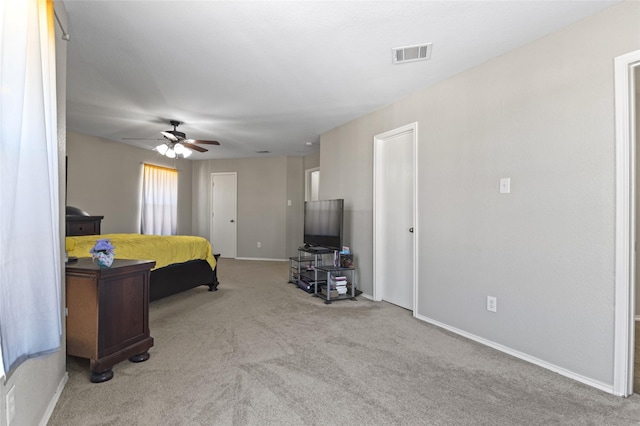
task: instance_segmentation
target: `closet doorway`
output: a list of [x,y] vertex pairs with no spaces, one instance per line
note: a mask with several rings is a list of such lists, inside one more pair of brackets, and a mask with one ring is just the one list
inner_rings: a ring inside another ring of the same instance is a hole
[[210,240],[214,253],[220,253],[221,257],[228,258],[235,258],[237,249],[237,173],[232,172],[228,173],[211,173],[211,213]]
[[417,229],[416,225],[417,211],[417,122],[374,136],[374,193],[373,197],[374,249],[373,299],[377,301],[384,300],[410,310],[416,315],[417,293],[416,279],[417,275]]
[[319,200],[318,196],[319,192],[320,168],[316,166],[316,168],[307,169],[305,172],[305,201],[315,201]]

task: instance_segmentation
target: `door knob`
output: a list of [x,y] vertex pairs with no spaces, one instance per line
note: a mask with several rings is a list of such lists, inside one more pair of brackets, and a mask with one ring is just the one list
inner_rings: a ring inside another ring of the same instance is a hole
[[231,223],[235,223],[234,222],[233,218],[232,220],[230,220]]
[[409,227],[409,232],[412,233],[414,232],[414,228],[412,226],[410,229]]

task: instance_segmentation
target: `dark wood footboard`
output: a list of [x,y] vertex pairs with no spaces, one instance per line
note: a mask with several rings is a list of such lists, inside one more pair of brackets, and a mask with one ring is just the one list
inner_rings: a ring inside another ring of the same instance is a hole
[[203,285],[209,286],[209,291],[216,291],[219,283],[217,277],[217,266],[213,271],[207,261],[202,260],[196,260],[187,262],[171,265],[151,271],[149,293],[151,301],[165,297]]

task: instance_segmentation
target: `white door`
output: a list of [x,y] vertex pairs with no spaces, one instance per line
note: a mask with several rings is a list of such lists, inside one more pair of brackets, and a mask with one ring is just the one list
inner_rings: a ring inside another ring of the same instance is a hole
[[417,122],[374,137],[374,300],[384,300],[415,312],[415,250],[416,238],[414,217],[415,213],[416,172],[415,161],[417,130]]
[[237,173],[212,173],[211,178],[211,233],[210,240],[212,247],[214,253],[220,253],[221,257],[236,258],[237,226]]

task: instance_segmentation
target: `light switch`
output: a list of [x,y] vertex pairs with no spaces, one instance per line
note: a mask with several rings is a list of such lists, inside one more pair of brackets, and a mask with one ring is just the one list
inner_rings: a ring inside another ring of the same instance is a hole
[[501,193],[505,194],[510,193],[510,178],[501,178],[500,181],[500,193]]
[[287,204],[288,206],[292,206],[292,201],[291,200],[287,200]]

